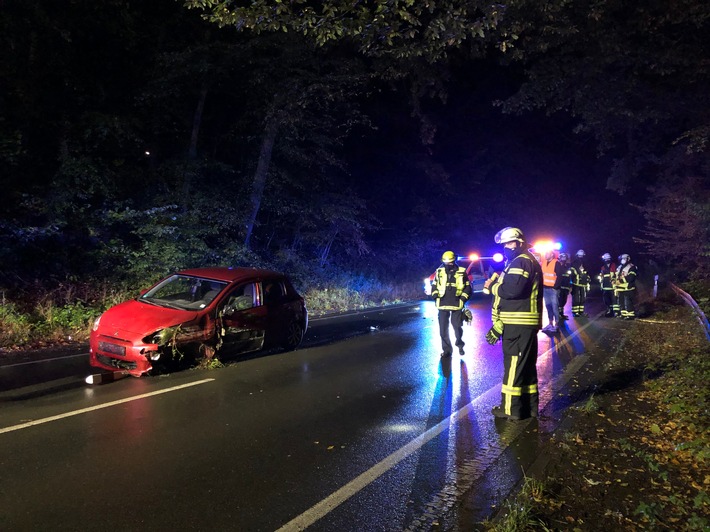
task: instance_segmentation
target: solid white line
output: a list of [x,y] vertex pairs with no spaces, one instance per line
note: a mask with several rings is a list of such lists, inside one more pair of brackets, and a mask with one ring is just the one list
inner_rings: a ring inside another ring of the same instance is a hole
[[211,378],[160,390],[135,396],[110,402],[49,417],[31,421],[21,424],[0,428],[0,434],[28,428],[37,425],[54,421],[113,406],[141,399],[174,391],[213,381],[216,380]]
[[[418,450],[431,440],[439,435],[451,425],[455,423],[457,419],[466,415],[473,410],[475,401],[499,388],[498,384],[476,398],[448,417],[387,457],[306,511],[278,529],[277,532],[302,531],[329,513],[391,469],[398,463]],[[599,313],[593,319],[570,335],[561,340],[555,348],[566,344],[594,322],[602,313]],[[539,356],[544,356],[551,352],[552,347]]]
[[375,465],[324,499],[296,518],[279,528],[277,532],[303,530],[324,516],[388,471],[390,469],[447,429],[459,417],[468,414],[473,408],[473,402],[471,402],[416,438]]

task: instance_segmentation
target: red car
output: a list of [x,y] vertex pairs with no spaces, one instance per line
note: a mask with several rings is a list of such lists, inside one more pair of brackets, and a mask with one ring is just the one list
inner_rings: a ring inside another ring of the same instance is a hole
[[110,370],[122,369],[135,376],[139,376],[151,370],[156,363],[168,365],[180,360],[189,360],[203,357],[212,358],[218,353],[236,354],[250,352],[270,347],[281,347],[291,350],[299,346],[308,325],[308,314],[304,300],[294,288],[287,276],[278,272],[249,268],[212,267],[191,269],[178,272],[164,279],[135,299],[118,304],[105,312],[94,323],[90,338],[90,366]]

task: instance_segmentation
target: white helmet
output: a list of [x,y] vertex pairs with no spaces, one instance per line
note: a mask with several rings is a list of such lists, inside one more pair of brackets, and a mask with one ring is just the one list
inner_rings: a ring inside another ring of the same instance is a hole
[[520,229],[512,227],[506,227],[498,232],[495,236],[494,240],[496,244],[505,244],[509,242],[516,241],[523,243],[524,241],[524,237],[523,233]]
[[605,261],[611,261],[611,255],[609,253],[605,253],[600,257]]
[[565,252],[561,252],[559,255],[559,260],[563,262],[568,260],[569,259],[569,255]]
[[576,252],[576,256],[582,258],[580,257],[584,257],[586,255],[583,249],[581,249]]
[[630,255],[626,254],[623,254],[619,256],[620,262],[626,263],[624,262],[630,262],[631,260],[631,259]]

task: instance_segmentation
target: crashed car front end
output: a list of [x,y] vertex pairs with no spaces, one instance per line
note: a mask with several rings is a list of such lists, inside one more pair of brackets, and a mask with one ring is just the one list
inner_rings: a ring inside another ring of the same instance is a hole
[[100,316],[94,324],[90,341],[90,365],[110,371],[123,370],[134,376],[138,377],[150,371],[156,363],[165,364],[181,360],[186,354],[193,354],[204,341],[207,335],[203,327],[194,323],[182,324],[167,327],[140,337],[130,331],[114,327],[102,327]]

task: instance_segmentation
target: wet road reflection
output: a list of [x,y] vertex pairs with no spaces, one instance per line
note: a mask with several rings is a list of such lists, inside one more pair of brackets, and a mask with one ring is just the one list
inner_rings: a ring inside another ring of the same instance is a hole
[[[7,523],[10,528],[25,529],[36,519],[60,516],[67,529],[80,529],[98,508],[111,515],[116,528],[156,529],[168,522],[198,529],[203,524],[191,508],[209,509],[210,525],[214,529],[295,530],[304,525],[311,530],[424,530],[455,523],[464,496],[471,514],[484,514],[521,475],[521,467],[535,450],[536,429],[554,421],[551,417],[520,424],[494,420],[489,409],[499,402],[503,363],[500,345],[489,346],[483,338],[490,325],[490,300],[483,298],[472,301],[473,324],[464,326],[465,355],[442,359],[436,308],[431,301],[388,312],[379,310],[330,320],[316,320],[305,347],[290,353],[271,353],[236,361],[215,372],[185,372],[160,378],[122,380],[105,387],[65,390],[54,396],[14,399],[3,404],[3,425],[105,403],[209,376],[215,381],[186,391],[148,397],[0,435],[0,456],[16,457],[4,470],[6,486],[21,486],[20,491],[0,491],[13,511]],[[589,319],[570,322],[556,338],[540,333],[538,366],[542,409],[555,413],[558,391],[587,357],[585,347],[596,334]],[[150,513],[130,517],[121,504],[128,491],[159,494],[150,500]],[[23,474],[39,466],[45,469],[43,484]],[[74,506],[52,492],[60,484],[74,497]],[[63,477],[63,464],[85,474]],[[34,505],[36,499],[44,501],[40,515]],[[44,441],[42,449],[31,442]]]

